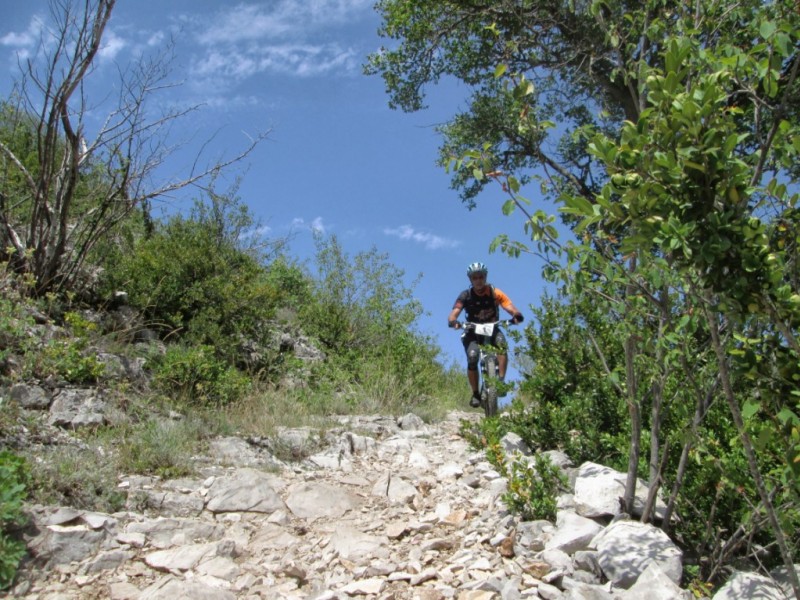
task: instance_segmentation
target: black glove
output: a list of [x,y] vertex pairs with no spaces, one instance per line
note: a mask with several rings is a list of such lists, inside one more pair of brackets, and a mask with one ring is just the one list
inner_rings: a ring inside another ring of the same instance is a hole
[[521,313],[517,313],[517,314],[513,316],[512,321],[515,323],[521,323],[525,320],[524,319],[523,315]]
[[448,324],[449,327],[458,329],[458,321],[452,320],[453,321],[449,321]]

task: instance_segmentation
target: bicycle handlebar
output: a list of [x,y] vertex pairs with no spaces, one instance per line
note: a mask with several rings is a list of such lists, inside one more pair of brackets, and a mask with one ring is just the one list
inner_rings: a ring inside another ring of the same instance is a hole
[[489,324],[507,326],[517,324],[513,319],[503,319],[497,321],[485,323],[480,323],[466,322],[456,321],[454,329],[462,329],[466,330],[475,329],[475,325],[485,325]]

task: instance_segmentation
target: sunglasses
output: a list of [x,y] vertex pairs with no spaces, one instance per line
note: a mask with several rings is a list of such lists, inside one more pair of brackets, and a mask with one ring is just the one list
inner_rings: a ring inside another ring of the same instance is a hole
[[486,279],[486,275],[482,274],[474,274],[476,275],[471,275],[470,278],[472,280],[484,280]]

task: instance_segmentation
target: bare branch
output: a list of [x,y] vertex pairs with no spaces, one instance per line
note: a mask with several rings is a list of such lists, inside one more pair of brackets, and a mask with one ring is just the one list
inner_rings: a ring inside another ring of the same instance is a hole
[[[13,212],[8,208],[17,198],[8,198],[0,206],[0,224],[23,258],[19,268],[32,274],[36,282],[34,294],[71,288],[82,274],[83,266],[93,246],[140,206],[146,211],[150,200],[195,184],[245,159],[269,132],[248,138],[244,148],[229,158],[222,158],[200,165],[213,136],[197,152],[189,174],[173,180],[153,184],[154,174],[182,144],[166,143],[173,124],[199,107],[193,106],[174,108],[153,118],[148,103],[153,96],[178,85],[169,81],[173,47],[172,40],[159,54],[141,58],[129,67],[119,70],[118,95],[90,108],[87,78],[92,73],[116,0],[50,0],[51,22],[43,31],[37,56],[20,65],[23,74],[18,86],[21,103],[18,112],[31,118],[31,130],[35,139],[35,165],[26,164],[7,143],[0,146],[0,152],[21,175],[30,194]],[[89,141],[85,139],[87,115],[108,101],[115,104]],[[16,235],[20,228],[28,229],[26,235]],[[92,189],[87,193],[81,189],[84,183]]]

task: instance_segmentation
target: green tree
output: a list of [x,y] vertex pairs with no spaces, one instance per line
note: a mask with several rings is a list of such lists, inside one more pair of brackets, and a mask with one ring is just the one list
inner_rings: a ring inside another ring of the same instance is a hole
[[[683,275],[687,291],[704,313],[720,373],[720,381],[761,505],[788,567],[794,558],[789,526],[798,513],[798,448],[796,434],[800,419],[797,367],[800,354],[796,331],[800,320],[800,297],[795,274],[797,225],[795,208],[800,196],[785,185],[798,152],[800,123],[783,118],[800,62],[797,13],[761,15],[754,24],[760,41],[747,52],[728,44],[702,49],[690,34],[670,39],[665,48],[665,66],[646,69],[649,106],[636,123],[625,123],[618,138],[595,136],[589,146],[613,175],[599,196],[599,208],[585,214],[581,226],[597,225],[604,230],[627,227],[620,249],[629,253],[658,252]],[[772,444],[777,440],[786,453],[776,455]],[[759,412],[769,420],[767,425],[752,419]],[[784,70],[789,74],[789,81],[779,84]]]
[[[794,549],[786,536],[797,517],[797,414],[796,269],[798,142],[799,16],[794,2],[614,2],[447,2],[446,10],[417,0],[387,0],[377,5],[384,17],[383,35],[401,40],[397,47],[374,54],[366,71],[383,75],[393,106],[415,111],[423,106],[424,86],[451,75],[471,86],[471,105],[444,127],[441,161],[453,170],[455,183],[470,206],[484,186],[498,181],[509,194],[504,212],[522,211],[525,229],[536,247],[501,236],[496,245],[513,254],[535,252],[547,260],[546,275],[560,278],[568,291],[608,299],[607,309],[621,316],[617,333],[625,354],[619,380],[630,411],[631,443],[626,501],[630,501],[642,427],[649,425],[651,490],[666,482],[685,483],[687,457],[711,446],[720,421],[709,427],[709,404],[722,395],[740,441],[722,461],[732,481],[745,463],[754,486],[743,486],[760,516],[753,532],[769,522],[790,573]],[[541,195],[556,202],[576,235],[575,241],[559,244],[551,219],[538,207],[530,212],[521,189],[536,177]],[[691,383],[689,395],[670,396],[676,380]],[[688,361],[692,338],[705,341],[693,363]],[[671,438],[675,431],[692,432],[685,442]],[[669,444],[683,448],[673,459]],[[659,465],[670,465],[672,476]]]

